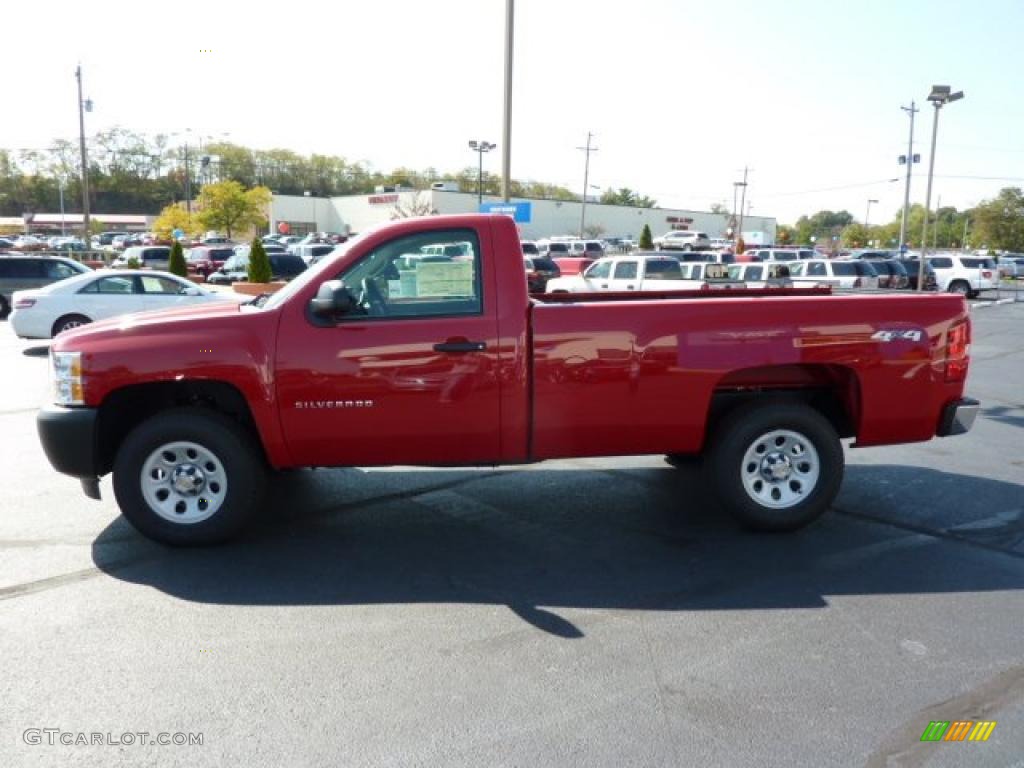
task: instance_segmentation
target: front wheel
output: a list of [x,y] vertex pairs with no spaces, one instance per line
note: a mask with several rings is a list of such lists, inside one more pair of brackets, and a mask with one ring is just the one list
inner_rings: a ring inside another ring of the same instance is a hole
[[250,435],[237,423],[223,414],[205,409],[190,407],[165,411],[143,422],[132,431],[119,448],[114,465],[113,488],[120,509],[131,524],[147,537],[169,545],[202,545],[220,543],[233,537],[241,530],[259,506],[265,482],[265,464]]
[[51,336],[55,337],[61,333],[81,326],[92,322],[89,318],[83,315],[74,314],[60,317],[54,324],[51,331]]
[[718,427],[708,458],[708,472],[722,502],[740,523],[752,529],[767,531],[793,530],[807,525],[825,512],[837,494],[842,481],[844,465],[843,449],[836,431],[823,415],[809,406],[799,402],[774,400],[740,407],[729,414]]

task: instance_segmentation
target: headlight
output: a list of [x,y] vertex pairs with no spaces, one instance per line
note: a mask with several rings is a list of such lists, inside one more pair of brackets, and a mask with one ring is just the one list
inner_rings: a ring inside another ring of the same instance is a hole
[[51,352],[50,358],[51,364],[50,368],[53,398],[55,403],[59,405],[84,405],[84,393],[81,360],[81,352]]

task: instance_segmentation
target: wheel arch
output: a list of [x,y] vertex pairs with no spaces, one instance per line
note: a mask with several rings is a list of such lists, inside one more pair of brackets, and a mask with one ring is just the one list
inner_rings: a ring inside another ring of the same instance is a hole
[[861,391],[859,379],[855,371],[847,366],[828,364],[793,364],[789,365],[763,366],[735,370],[725,375],[717,384],[711,397],[703,444],[707,445],[719,423],[736,408],[768,398],[806,403],[826,417],[841,438],[855,437],[859,427],[861,408]]
[[231,383],[213,380],[184,380],[180,381],[142,383],[121,388],[109,393],[98,408],[97,427],[97,469],[100,475],[112,470],[118,449],[131,431],[148,418],[171,408],[189,406],[208,408],[228,416],[245,430],[257,445],[258,452],[267,460],[263,441],[249,405],[242,393]]

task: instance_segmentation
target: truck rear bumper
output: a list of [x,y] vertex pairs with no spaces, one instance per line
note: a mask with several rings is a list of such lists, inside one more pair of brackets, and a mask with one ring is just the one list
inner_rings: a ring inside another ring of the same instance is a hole
[[37,418],[37,428],[42,446],[51,464],[57,471],[74,477],[95,479],[97,475],[96,466],[96,425],[98,410],[90,408],[69,408],[51,405],[40,409]]
[[972,398],[963,398],[948,404],[944,409],[936,435],[942,437],[963,434],[969,431],[972,427],[980,407],[980,402]]

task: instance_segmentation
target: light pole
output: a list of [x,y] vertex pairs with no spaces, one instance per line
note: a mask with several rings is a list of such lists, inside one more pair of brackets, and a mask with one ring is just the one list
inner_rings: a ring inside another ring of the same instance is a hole
[[88,168],[88,162],[84,128],[84,111],[92,112],[93,102],[89,100],[84,100],[82,94],[82,79],[81,66],[76,67],[76,75],[78,90],[78,107],[80,127],[80,146],[81,162],[83,209],[82,225],[83,229],[83,240],[86,244],[90,244],[90,210]]
[[585,147],[577,147],[578,150],[584,151],[586,156],[585,165],[585,170],[581,211],[581,216],[579,237],[584,238],[585,216],[586,212],[587,192],[589,181],[589,162],[591,153],[598,151],[598,148],[590,146],[593,134],[588,131],[587,138],[587,143]]
[[496,148],[496,144],[485,141],[470,140],[468,143],[470,149],[478,153],[478,209],[482,204],[482,162],[483,154]]
[[504,202],[510,202],[511,167],[511,133],[512,87],[514,35],[514,0],[506,0],[506,27],[504,85],[504,116],[503,127],[502,180],[502,194]]
[[60,204],[61,226],[61,232],[62,236],[66,235],[65,217],[64,194],[65,181],[63,176],[59,174],[58,179],[59,196]]
[[914,117],[918,110],[913,100],[909,108],[900,106],[902,110],[908,113],[910,118],[910,131],[907,156],[900,156],[899,162],[907,166],[904,202],[902,211],[899,241],[899,249],[902,255],[905,251],[907,222],[909,214],[910,188],[913,164],[920,161],[920,156],[913,153],[913,143]]
[[742,187],[741,200],[739,210],[739,220],[736,235],[734,239],[737,242],[743,238],[743,230],[744,210],[746,205],[745,196],[748,183],[748,176],[749,168],[745,167],[744,174],[742,182],[734,182],[734,187]]
[[918,287],[919,292],[924,290],[924,276],[927,253],[927,238],[928,222],[930,215],[930,204],[936,148],[937,131],[939,112],[942,106],[964,98],[963,90],[951,94],[951,87],[947,85],[933,85],[931,92],[928,97],[934,108],[933,129],[926,194],[926,201],[922,234],[922,252],[919,266]]
[[879,201],[876,199],[868,199],[864,223],[865,230],[869,229],[869,217],[872,204],[877,204]]

